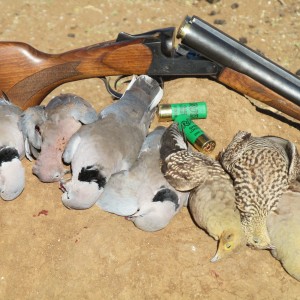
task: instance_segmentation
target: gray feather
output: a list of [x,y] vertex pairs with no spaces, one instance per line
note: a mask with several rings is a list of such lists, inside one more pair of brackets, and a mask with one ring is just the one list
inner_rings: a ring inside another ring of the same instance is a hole
[[30,153],[26,156],[31,160],[31,153],[37,159],[33,167],[33,172],[42,182],[48,182],[59,181],[65,173],[66,169],[62,161],[62,154],[66,144],[72,135],[84,124],[93,122],[97,120],[97,114],[90,104],[82,98],[73,94],[61,94],[50,101],[46,107],[38,106],[29,108],[23,113],[20,124],[21,127],[29,144],[25,147]]
[[38,106],[30,107],[23,112],[20,119],[19,124],[19,126],[23,133],[24,137],[28,139],[29,144],[31,144],[34,148],[39,149],[41,149],[42,139],[40,134],[38,130],[39,126],[45,122],[46,118],[45,110],[45,106],[40,105],[42,106]]
[[[112,174],[129,169],[136,159],[149,129],[156,107],[162,96],[162,90],[157,82],[145,75],[134,78],[129,86],[120,100],[110,105],[100,112],[98,120],[91,124],[84,126],[75,134],[67,145],[63,159],[71,163],[72,173],[72,180],[62,183],[64,193],[62,197],[63,202],[68,208],[85,209],[90,207],[97,201],[110,178]],[[93,168],[92,172],[89,168]]]
[[48,118],[51,118],[51,115],[55,115],[58,114],[62,116],[67,116],[65,115],[72,116],[76,120],[84,124],[88,124],[96,121],[98,117],[96,112],[89,102],[85,100],[77,95],[73,94],[62,94],[52,99],[46,107],[46,111]]
[[173,217],[179,212],[183,205],[186,205],[188,193],[182,193],[175,190],[166,180],[160,170],[160,156],[159,154],[161,137],[166,128],[160,126],[150,133],[145,140],[141,149],[138,159],[128,171],[118,173],[113,175],[107,184],[97,203],[97,205],[106,211],[123,216],[127,216],[127,219],[132,221],[138,228],[147,231],[155,231],[160,230],[167,226]]
[[3,200],[13,200],[19,196],[23,190],[25,185],[25,171],[21,161],[25,155],[25,150],[24,137],[18,125],[22,111],[22,110],[10,102],[4,99],[0,99],[0,120],[1,124],[0,129],[0,195]]

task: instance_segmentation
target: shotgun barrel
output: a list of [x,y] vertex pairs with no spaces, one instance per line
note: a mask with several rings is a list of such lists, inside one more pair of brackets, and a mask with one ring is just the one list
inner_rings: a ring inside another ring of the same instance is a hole
[[183,44],[194,49],[212,61],[217,62],[224,66],[246,75],[265,86],[299,106],[300,106],[300,80],[297,76],[239,42],[196,16],[191,17],[187,16],[182,23],[177,32],[177,38],[180,38]]

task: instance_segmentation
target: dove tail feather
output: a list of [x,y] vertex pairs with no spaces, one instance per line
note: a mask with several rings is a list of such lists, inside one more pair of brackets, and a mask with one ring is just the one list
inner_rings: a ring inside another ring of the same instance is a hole
[[131,89],[132,87],[132,86],[137,79],[139,77],[137,75],[133,75],[131,80],[127,87],[126,86],[126,91]]
[[6,105],[17,106],[11,102],[9,98],[5,92],[0,90],[0,91],[2,94],[2,96],[0,96],[0,105]]
[[160,150],[161,142],[161,138],[166,129],[166,127],[162,126],[157,126],[153,131],[148,134],[142,145],[138,158],[144,153],[146,152],[153,151],[153,150],[158,151],[159,148]]
[[8,104],[12,104],[12,103],[7,95],[4,91],[1,91],[2,95],[1,100],[3,100]]
[[40,134],[38,132],[37,128],[42,124],[43,124],[46,119],[45,106],[40,105],[38,106],[30,107],[23,112],[20,117],[19,123],[18,125],[23,134],[25,138],[28,138],[28,141],[34,148],[39,149],[41,148],[41,143],[42,143]]
[[140,89],[148,96],[151,101],[148,107],[148,110],[151,111],[156,107],[162,98],[163,94],[163,91],[158,82],[154,79],[147,75],[142,75],[138,76],[134,76],[128,86],[126,90],[126,91],[131,89],[135,87]]
[[149,110],[152,111],[158,104],[161,100],[163,96],[163,91],[162,89],[158,84],[153,93],[153,94],[156,93],[156,97],[155,95],[149,106]]
[[183,134],[180,130],[179,131],[178,125],[175,121],[167,128],[162,137],[161,140],[160,157],[162,161],[166,161],[165,160],[170,154],[175,153],[179,151],[186,150],[188,149],[187,143]]
[[0,104],[3,105],[12,105],[12,103],[4,98],[0,98]]

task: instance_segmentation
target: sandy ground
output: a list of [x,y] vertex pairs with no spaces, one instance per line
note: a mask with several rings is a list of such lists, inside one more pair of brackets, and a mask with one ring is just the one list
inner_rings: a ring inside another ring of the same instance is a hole
[[[229,258],[214,264],[209,261],[216,251],[216,242],[204,232],[195,226],[186,208],[180,212],[166,229],[153,233],[143,232],[123,218],[106,213],[95,207],[85,211],[67,210],[60,201],[61,193],[57,184],[44,184],[31,174],[32,163],[24,159],[26,170],[26,188],[19,198],[11,202],[0,201],[0,299],[10,300],[21,299],[289,299],[300,299],[300,283],[288,275],[268,251],[256,251],[246,248]],[[293,72],[300,70],[300,4],[298,0],[222,1],[211,5],[208,1],[175,0],[158,1],[118,0],[102,1],[4,0],[0,2],[0,40],[14,40],[26,42],[40,50],[50,53],[58,53],[108,40],[115,39],[119,32],[139,33],[158,28],[173,26],[178,27],[186,15],[196,15],[211,23],[218,19],[227,21],[218,27],[235,38],[246,38],[248,46],[263,53],[274,61]],[[293,141],[300,151],[299,122],[290,123],[277,119],[278,113],[265,114],[261,112],[246,98],[209,79],[185,79],[172,80],[165,84],[163,103],[191,101],[206,101],[209,109],[208,119],[196,122],[218,143],[212,157],[226,146],[238,130],[248,130],[254,135],[277,135]],[[56,89],[43,102],[62,92],[74,92],[91,102],[98,111],[113,101],[98,78],[66,84]],[[159,123],[155,118],[152,128]]]

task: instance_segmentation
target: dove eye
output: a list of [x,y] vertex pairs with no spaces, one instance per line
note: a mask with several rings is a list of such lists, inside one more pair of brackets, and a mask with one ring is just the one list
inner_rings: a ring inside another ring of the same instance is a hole
[[37,124],[35,127],[35,131],[41,135],[41,131],[39,126]]

